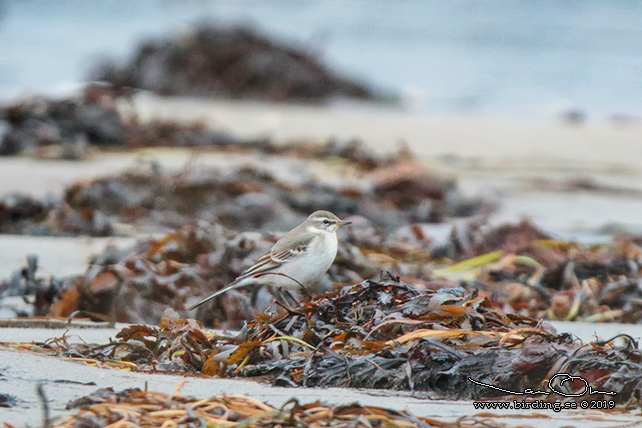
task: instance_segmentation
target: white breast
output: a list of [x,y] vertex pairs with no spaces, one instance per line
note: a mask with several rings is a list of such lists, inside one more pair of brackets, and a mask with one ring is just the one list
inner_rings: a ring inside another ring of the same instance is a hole
[[[305,255],[285,264],[281,268],[283,273],[296,279],[304,285],[309,285],[317,281],[331,266],[336,256],[338,244],[336,233],[321,233],[311,243]],[[288,284],[293,286],[290,288],[299,288],[298,284],[292,284],[290,280]]]

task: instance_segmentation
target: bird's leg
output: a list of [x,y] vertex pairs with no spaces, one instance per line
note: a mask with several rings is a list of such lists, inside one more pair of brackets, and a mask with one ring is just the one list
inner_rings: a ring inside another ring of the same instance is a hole
[[251,305],[254,309],[256,306],[256,305],[258,298],[258,294],[260,290],[260,287],[255,287],[255,288],[252,292],[250,298]]
[[281,301],[287,308],[289,310],[293,309],[292,308],[288,303],[286,296],[283,289],[281,288],[277,288],[277,291],[278,297]]
[[[283,308],[287,312],[292,315],[293,314],[299,315],[305,319],[307,315],[303,313],[295,310],[287,304],[287,301],[283,298],[282,289],[277,289],[279,290],[275,290],[273,295],[275,298],[275,303],[279,306]],[[281,299],[285,301],[285,304],[281,302],[281,300],[276,296],[277,292],[281,295]],[[271,286],[270,289],[272,290]],[[289,291],[288,294],[289,296]]]
[[267,273],[263,273],[255,275],[256,278],[266,275],[277,275],[285,277],[293,281],[299,285],[304,291],[310,299],[311,301],[312,297],[312,296],[308,288],[300,282],[294,278],[288,275],[282,273],[274,272],[265,272]]
[[284,296],[285,297],[289,297],[293,303],[295,307],[299,302],[292,294],[289,290],[283,290],[282,292]]

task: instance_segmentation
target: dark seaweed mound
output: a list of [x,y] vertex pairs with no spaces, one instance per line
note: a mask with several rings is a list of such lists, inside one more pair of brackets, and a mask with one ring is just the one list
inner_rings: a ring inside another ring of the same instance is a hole
[[270,39],[252,29],[243,27],[224,27],[205,22],[194,27],[190,31],[177,36],[146,41],[139,45],[131,60],[122,66],[109,62],[98,64],[90,75],[90,79],[109,82],[117,86],[145,89],[164,95],[183,95],[262,99],[274,101],[293,101],[320,102],[335,97],[344,97],[365,100],[380,100],[383,96],[375,90],[351,78],[343,76],[327,67],[313,52],[279,41]]

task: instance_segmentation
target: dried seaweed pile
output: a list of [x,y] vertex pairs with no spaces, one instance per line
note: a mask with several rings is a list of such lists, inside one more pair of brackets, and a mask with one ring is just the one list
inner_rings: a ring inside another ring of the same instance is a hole
[[[65,278],[44,277],[37,274],[37,262],[33,259],[28,267],[18,272],[5,283],[0,282],[7,294],[33,294],[33,315],[46,315],[65,318],[77,311],[106,315],[110,319],[122,322],[159,323],[167,308],[173,308],[188,316],[184,309],[205,295],[225,286],[267,252],[277,239],[273,234],[231,232],[219,227],[200,227],[193,224],[157,240],[142,242],[134,248],[122,250],[108,249],[93,260],[84,274]],[[264,311],[272,302],[272,296],[264,289],[251,288],[229,293],[198,311],[197,317],[209,325],[239,326],[243,320],[251,319],[254,313]],[[379,265],[362,255],[352,245],[343,243],[339,258],[327,275],[310,290],[315,293],[333,290],[333,284],[346,283],[377,275]]]
[[456,424],[445,423],[430,419],[416,417],[410,414],[380,407],[364,406],[354,403],[343,405],[325,405],[319,402],[301,404],[294,398],[279,409],[247,396],[237,395],[228,395],[202,399],[129,389],[116,393],[110,388],[99,390],[92,394],[70,403],[69,408],[81,408],[78,413],[55,427],[60,428],[69,428],[83,426],[102,427],[122,422],[126,419],[127,423],[142,427],[190,426],[227,427],[231,428],[240,427],[329,427],[346,428],[368,426],[383,426],[391,428],[425,428],[433,426],[447,427],[452,426],[465,427],[484,426],[474,419],[463,418]]
[[341,75],[322,63],[314,53],[293,45],[270,39],[250,28],[218,26],[212,23],[201,23],[173,37],[145,41],[138,46],[131,60],[123,65],[107,62],[96,65],[89,79],[109,82],[117,86],[146,89],[163,95],[182,95],[261,99],[276,101],[295,101],[320,102],[336,97],[345,97],[366,100],[382,100],[382,93],[356,80]]
[[331,156],[350,158],[361,163],[365,168],[377,166],[380,160],[360,144],[355,142],[339,143],[331,141],[327,144],[305,144],[297,143],[277,145],[267,139],[245,140],[237,138],[222,130],[210,129],[201,122],[183,123],[164,120],[158,120],[142,123],[130,107],[132,93],[107,85],[88,84],[78,96],[60,99],[50,99],[39,97],[25,100],[0,108],[0,126],[0,144],[0,155],[14,155],[35,149],[40,157],[51,158],[78,159],[87,156],[87,146],[136,148],[151,147],[208,147],[220,149],[253,150],[261,153],[292,154],[320,158]]
[[29,149],[64,144],[68,152],[68,157],[73,157],[73,152],[89,144],[98,146],[113,145],[123,145],[125,140],[124,122],[116,107],[117,100],[123,95],[109,88],[88,86],[81,96],[67,99],[55,100],[37,99],[20,102],[3,107],[0,111],[0,121],[7,125],[0,137],[0,155],[12,155],[19,154]]
[[56,207],[55,201],[39,200],[29,195],[17,194],[0,197],[0,233],[19,234],[37,234],[40,228],[40,224],[46,221],[49,215]]
[[[89,84],[79,97],[56,100],[38,98],[3,107],[0,113],[0,130],[0,155],[14,155],[32,149],[55,146],[62,150],[54,156],[69,159],[77,159],[85,156],[87,146],[147,147],[152,146],[206,147],[222,147],[243,144],[270,148],[271,143],[263,141],[241,141],[225,132],[209,130],[200,123],[186,124],[164,121],[140,124],[135,115],[124,116],[118,108],[119,102],[129,102],[133,94],[132,88],[148,89],[162,94],[259,98],[280,101],[322,101],[337,97],[347,97],[368,100],[383,100],[383,96],[367,86],[331,71],[312,55],[293,47],[273,42],[250,30],[239,28],[223,28],[205,24],[194,28],[193,33],[179,38],[145,42],[140,46],[132,62],[122,67],[106,63],[96,66],[92,80],[101,80],[110,84]],[[48,152],[41,149],[41,156],[53,156]]]
[[[385,282],[367,281],[320,297],[273,316],[261,315],[247,325],[238,337],[221,336],[202,330],[195,320],[166,319],[157,327],[135,325],[124,329],[117,334],[118,341],[100,345],[69,344],[64,337],[39,344],[8,345],[96,364],[147,372],[191,373],[212,376],[257,377],[282,386],[324,386],[378,388],[423,392],[429,396],[453,399],[477,399],[501,396],[505,393],[470,382],[468,378],[513,391],[546,389],[548,380],[556,373],[568,373],[584,378],[594,389],[618,393],[608,398],[622,403],[632,399],[639,400],[642,392],[642,353],[630,337],[622,347],[608,341],[579,345],[569,334],[558,335],[551,327],[530,318],[503,313],[492,308],[487,299],[461,289],[432,291],[420,290],[393,279]],[[584,385],[573,382],[558,386],[558,391],[577,392]]]
[[[15,155],[30,150],[37,150],[40,157],[60,157],[66,159],[76,159],[86,157],[87,146],[136,148],[147,147],[219,147],[239,146],[251,148],[270,148],[270,141],[241,141],[222,131],[212,130],[200,123],[179,123],[168,121],[139,122],[136,115],[127,113],[118,107],[120,103],[129,103],[132,94],[109,86],[97,85],[87,85],[79,96],[60,99],[35,98],[22,101],[3,107],[0,111],[0,124],[6,124],[0,137],[0,155]],[[58,153],[48,148],[59,148]]]
[[[78,235],[107,236],[126,233],[134,227],[150,232],[168,231],[194,220],[216,223],[237,230],[282,230],[292,228],[316,209],[330,209],[340,216],[357,215],[364,217],[360,223],[365,229],[374,226],[383,231],[420,221],[438,222],[453,217],[472,215],[482,208],[481,200],[462,198],[454,181],[437,177],[410,159],[388,158],[386,162],[367,164],[356,159],[355,164],[372,167],[371,172],[346,183],[324,183],[311,174],[305,175],[300,183],[279,179],[272,173],[249,164],[222,168],[193,168],[178,172],[165,172],[156,164],[110,176],[75,183],[67,188],[61,201],[39,201],[27,196],[11,196],[0,199],[0,232],[46,235]],[[336,158],[352,164],[351,155],[360,157],[358,148],[350,153],[337,151]],[[315,157],[328,148],[309,146]],[[276,162],[287,162],[281,157],[287,148],[272,159]],[[298,166],[284,163],[283,170],[294,169]],[[306,146],[296,146],[300,150],[306,151]],[[119,223],[128,225],[118,229]]]
[[[454,231],[449,241],[439,247],[431,246],[424,240],[404,240],[393,234],[386,239],[370,224],[348,226],[341,237],[337,259],[326,275],[310,290],[316,294],[368,279],[378,279],[383,271],[390,270],[418,288],[435,290],[462,287],[486,297],[492,306],[505,312],[540,319],[564,320],[640,322],[642,318],[642,290],[639,286],[642,266],[642,251],[638,242],[623,239],[610,245],[588,247],[552,240],[528,222],[485,230],[471,226],[465,233]],[[177,310],[184,316],[194,316],[207,325],[236,326],[272,304],[272,297],[266,290],[249,287],[226,294],[191,314],[182,311],[199,299],[225,286],[269,250],[279,235],[262,232],[234,232],[218,225],[209,226],[193,223],[165,236],[140,242],[136,247],[117,251],[110,247],[93,260],[84,274],[63,278],[55,278],[39,275],[35,261],[5,281],[0,281],[0,288],[4,295],[33,295],[33,312],[25,315],[45,315],[65,317],[79,310],[105,315],[120,322],[159,323],[167,307]],[[442,258],[449,253],[458,261],[465,255],[470,257],[458,262]]]
[[[479,290],[490,298],[496,306],[507,312],[554,320],[613,321],[636,323],[642,321],[642,241],[634,238],[617,238],[611,244],[588,246],[554,240],[528,222],[517,225],[505,225],[485,232],[479,231],[455,236],[445,251],[468,257],[463,262],[433,272],[438,276],[459,281],[466,288]],[[460,236],[469,236],[463,241]]]

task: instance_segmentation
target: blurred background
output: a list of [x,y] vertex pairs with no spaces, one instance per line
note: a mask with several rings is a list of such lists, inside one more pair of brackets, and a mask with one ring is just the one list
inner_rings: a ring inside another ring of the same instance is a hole
[[[134,95],[130,110],[141,120],[197,121],[241,139],[268,138],[281,142],[296,139],[359,139],[376,152],[393,152],[405,144],[429,167],[457,178],[463,191],[498,201],[497,222],[531,217],[560,233],[574,237],[622,226],[639,231],[637,192],[641,189],[642,67],[642,6],[633,2],[567,1],[563,2],[503,1],[362,1],[210,0],[188,1],[34,1],[0,0],[0,99],[4,105],[42,98],[61,99],[79,94],[88,82],[105,82]],[[5,114],[0,123],[0,152],[7,155],[68,138],[46,118],[37,128],[25,116]],[[122,137],[107,125],[102,126],[102,144],[110,144]],[[57,189],[47,177],[33,184],[34,189]],[[9,179],[0,189],[4,193],[21,190]],[[91,145],[98,144],[94,130],[81,137]],[[84,127],[97,123],[94,115],[87,113]],[[81,176],[68,171],[67,183]],[[15,161],[6,160],[5,171],[15,167]],[[564,208],[551,214],[551,203]],[[28,125],[16,127],[16,116]]]
[[[176,280],[170,305],[161,286],[154,301],[142,297],[126,315],[118,304],[91,309],[125,321],[146,313],[145,322],[158,320],[168,305],[177,308],[232,280],[283,231],[295,226],[315,209],[328,209],[343,217],[359,217],[344,237],[342,263],[319,285],[324,289],[369,278],[392,266],[411,283],[435,287],[432,268],[499,250],[522,254],[512,243],[545,239],[607,245],[618,239],[642,240],[642,5],[627,1],[484,1],[338,0],[322,1],[250,0],[44,1],[0,0],[0,243],[0,278],[14,275],[5,288],[15,296],[34,286],[35,270],[55,275],[96,275],[86,260],[110,243],[126,247],[141,238],[147,246],[116,254],[106,251],[96,261],[107,271],[114,265],[130,266],[130,254],[164,271],[157,283]],[[61,315],[59,292],[79,284],[73,279],[44,281],[51,290],[34,313]],[[177,279],[162,257],[203,273],[202,281]],[[106,272],[93,290],[100,295],[106,287],[125,300],[119,284]],[[207,321],[247,319],[247,313],[208,315]],[[27,270],[16,271],[30,252],[38,255]],[[548,259],[552,271],[561,267],[557,252]],[[138,294],[138,279],[125,281]],[[544,317],[538,306],[528,314]]]
[[251,26],[276,39],[295,43],[303,49],[323,58],[330,66],[402,96],[407,108],[433,114],[542,119],[556,119],[567,114],[598,121],[640,117],[642,93],[642,44],[642,6],[634,2],[565,1],[561,2],[503,1],[399,1],[307,1],[263,0],[254,1],[204,0],[179,2],[164,0],[116,2],[110,1],[37,1],[3,0],[0,5],[0,97],[5,100],[29,94],[65,92],[85,81],[92,62],[107,56],[124,61],[132,55],[133,47],[144,38],[164,36],[182,31],[188,26],[203,21]]
[[[296,140],[356,139],[375,152],[390,154],[403,145],[432,170],[456,179],[463,193],[483,197],[497,205],[494,218],[497,223],[529,218],[566,237],[591,239],[620,230],[641,231],[639,194],[642,190],[642,75],[642,6],[634,2],[567,1],[563,2],[503,1],[338,1],[234,0],[93,2],[0,0],[0,99],[7,108],[0,123],[0,154],[12,155],[73,140],[76,146],[122,144],[127,120],[198,123],[240,141],[266,138],[277,143]],[[56,183],[44,172],[21,184],[7,178],[0,186],[2,193],[21,191],[50,194],[86,174],[80,165],[65,170]],[[103,95],[89,95],[76,112],[65,106],[50,106],[44,117],[36,102],[78,96],[89,81],[114,87],[112,105],[83,109]],[[5,159],[4,174],[20,174],[23,160]],[[92,160],[78,149],[66,147],[64,156]],[[124,166],[116,165],[90,171],[108,173]]]
[[[426,305],[425,328],[477,330],[496,323],[485,305],[504,313],[557,322],[556,327],[589,340],[598,333],[604,339],[626,332],[639,339],[642,305],[642,3],[628,0],[468,0],[0,0],[0,325],[59,327],[27,337],[24,329],[14,331],[13,341],[43,340],[66,331],[71,316],[82,326],[118,322],[157,325],[163,317],[197,319],[209,327],[236,328],[275,304],[267,288],[234,290],[191,312],[186,308],[224,287],[268,252],[277,239],[316,210],[329,210],[353,224],[339,230],[338,256],[329,270],[310,290],[317,294],[366,281],[400,280],[419,289],[438,290]],[[608,381],[639,398],[639,377],[639,372],[625,367],[628,373]],[[560,355],[561,342],[548,342],[547,352],[524,346],[532,355]],[[396,323],[397,314],[376,309],[374,319],[389,319],[382,324]],[[332,312],[323,302],[317,324],[324,329]],[[408,314],[428,301],[422,296],[409,303]],[[386,290],[376,299],[387,308],[393,298]],[[50,343],[56,350],[74,336],[74,332]],[[425,324],[398,323],[404,333]],[[623,323],[598,330],[596,323],[612,321]],[[425,337],[426,352],[432,353],[434,338]],[[40,414],[19,409],[26,417]]]

